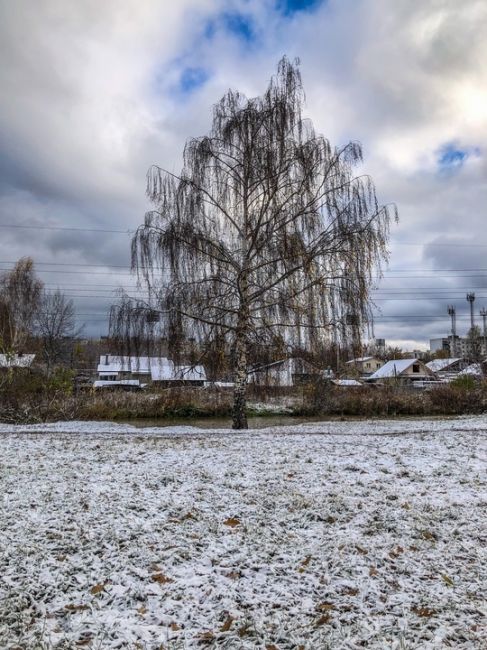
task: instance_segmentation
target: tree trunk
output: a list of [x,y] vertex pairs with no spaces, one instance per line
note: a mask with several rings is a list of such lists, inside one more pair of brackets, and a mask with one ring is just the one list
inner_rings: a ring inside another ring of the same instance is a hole
[[245,331],[237,331],[235,346],[235,374],[234,379],[235,383],[234,390],[234,396],[232,420],[232,428],[237,430],[240,429],[247,429],[248,425],[246,413],[246,399],[247,377],[247,339]]

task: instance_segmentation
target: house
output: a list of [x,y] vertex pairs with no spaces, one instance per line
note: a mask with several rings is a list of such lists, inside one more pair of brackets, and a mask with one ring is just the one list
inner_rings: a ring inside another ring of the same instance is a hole
[[17,354],[0,354],[0,369],[21,368],[30,368],[35,358],[35,354],[24,354],[21,353]]
[[382,381],[394,381],[401,384],[409,384],[418,380],[422,380],[435,379],[435,375],[433,371],[428,368],[424,362],[416,358],[410,358],[406,359],[395,359],[389,361],[367,378],[367,381],[373,382]]
[[452,358],[441,358],[435,359],[431,361],[426,364],[429,369],[436,373],[452,372],[455,373],[460,371],[467,367],[468,363],[463,359],[458,357]]
[[426,366],[435,373],[439,380],[448,382],[458,376],[459,372],[463,371],[468,366],[468,362],[462,358],[458,357],[452,357],[454,358],[435,359],[427,363]]
[[113,382],[138,381],[141,387],[148,383],[156,384],[160,386],[181,385],[204,385],[206,378],[205,368],[201,365],[177,365],[172,361],[165,357],[131,356],[115,356],[106,354],[101,356],[97,369],[98,375],[97,387],[101,387],[99,382],[111,382],[114,387]]
[[363,376],[369,376],[372,374],[384,365],[383,361],[374,356],[367,356],[358,358],[347,361],[345,365],[349,368],[354,368]]
[[459,372],[457,376],[471,376],[475,378],[481,379],[484,375],[483,369],[481,363],[474,363],[469,365],[465,368]]
[[288,387],[298,385],[319,379],[324,374],[320,370],[302,358],[294,357],[274,362],[263,366],[258,367],[249,372],[248,377],[248,383],[253,385]]

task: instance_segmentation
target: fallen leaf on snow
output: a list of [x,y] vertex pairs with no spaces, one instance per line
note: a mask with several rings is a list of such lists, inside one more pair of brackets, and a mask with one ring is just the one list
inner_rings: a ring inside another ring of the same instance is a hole
[[225,632],[229,631],[235,619],[231,616],[229,615],[223,624],[220,629],[220,632]]
[[319,611],[327,611],[336,609],[335,605],[332,603],[328,602],[324,602],[322,603],[317,605],[316,608]]
[[73,604],[67,604],[69,605],[65,605],[64,609],[68,611],[72,611],[73,612],[86,610],[88,609],[88,605],[84,604],[77,605]]
[[453,580],[447,575],[445,574],[442,575],[443,580],[447,586],[453,586],[454,584]]
[[326,624],[328,624],[331,620],[331,618],[329,614],[328,613],[324,613],[316,622],[316,625],[319,626]]
[[427,617],[427,618],[431,617],[436,613],[433,609],[426,607],[415,607],[415,606],[411,608],[411,611],[420,617]]
[[359,593],[359,589],[357,588],[347,587],[343,590],[343,594],[346,595],[355,596]]
[[162,573],[156,573],[151,575],[151,580],[160,584],[164,584],[174,582],[173,579],[170,578],[166,576]]
[[227,526],[232,527],[232,528],[237,526],[241,523],[239,519],[235,517],[231,517],[229,518],[222,523]]

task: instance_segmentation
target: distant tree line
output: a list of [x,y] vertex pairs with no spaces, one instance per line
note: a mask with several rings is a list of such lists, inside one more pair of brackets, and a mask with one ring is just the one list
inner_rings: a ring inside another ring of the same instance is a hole
[[11,357],[38,350],[48,372],[48,375],[57,364],[65,362],[73,341],[82,331],[76,325],[74,302],[68,298],[58,289],[51,291],[46,290],[43,283],[36,275],[32,258],[24,257],[19,260],[12,269],[0,275],[0,353]]

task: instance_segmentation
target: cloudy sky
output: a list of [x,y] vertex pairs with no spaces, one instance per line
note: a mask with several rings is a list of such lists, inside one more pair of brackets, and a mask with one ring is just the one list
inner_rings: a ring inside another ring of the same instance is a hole
[[487,305],[487,3],[483,0],[177,0],[0,0],[0,269],[8,269],[20,256],[31,255],[47,288],[59,287],[72,297],[88,334],[106,334],[106,310],[116,287],[135,284],[128,271],[130,232],[139,225],[147,208],[145,174],[152,162],[178,172],[185,139],[204,134],[210,126],[211,107],[230,86],[252,97],[262,93],[282,54],[299,57],[307,99],[306,112],[318,129],[336,145],[359,139],[365,148],[365,169],[374,177],[380,201],[397,203],[401,221],[392,228],[389,265],[375,295],[376,306],[375,335],[411,349],[449,331],[447,304],[456,304],[460,334],[469,326],[466,291],[476,291],[476,312]]

